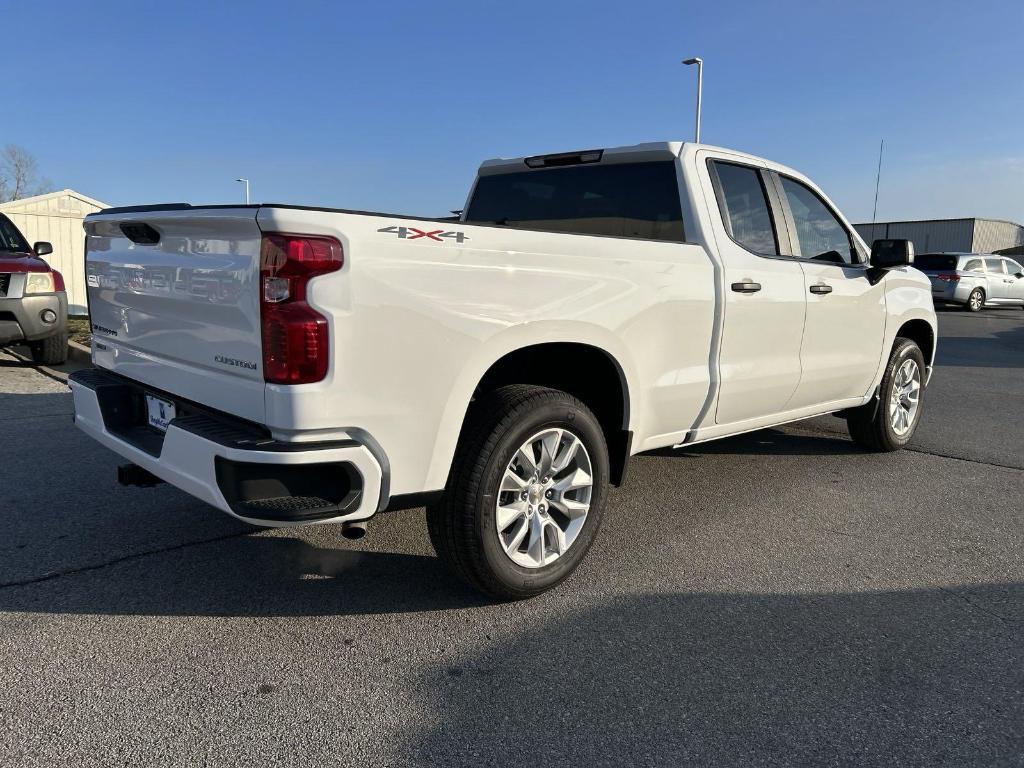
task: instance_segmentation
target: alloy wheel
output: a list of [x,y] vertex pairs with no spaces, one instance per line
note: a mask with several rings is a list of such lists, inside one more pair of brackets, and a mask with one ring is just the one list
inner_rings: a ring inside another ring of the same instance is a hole
[[550,564],[566,553],[576,540],[586,521],[593,492],[593,471],[589,453],[580,438],[568,430],[560,428],[549,428],[535,434],[520,446],[508,464],[501,480],[496,507],[495,524],[502,549],[513,562],[525,568],[540,568]]
[[890,425],[895,433],[901,437],[907,434],[914,424],[919,410],[922,381],[920,368],[914,359],[906,359],[900,366],[894,378],[889,404]]

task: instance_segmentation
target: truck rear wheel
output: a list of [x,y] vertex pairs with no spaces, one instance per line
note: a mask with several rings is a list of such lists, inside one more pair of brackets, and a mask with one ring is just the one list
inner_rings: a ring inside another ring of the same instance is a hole
[[889,452],[901,449],[910,441],[920,421],[926,368],[923,353],[915,342],[906,338],[898,337],[893,349],[879,388],[879,398],[865,405],[851,410],[847,416],[848,431],[856,444],[869,451]]
[[66,362],[68,355],[68,333],[58,333],[58,334],[30,344],[30,350],[34,362],[46,365],[58,365]]
[[599,529],[609,471],[608,449],[598,419],[582,402],[565,392],[534,386],[510,385],[491,392],[472,405],[456,454],[447,489],[441,500],[426,509],[430,539],[439,556],[462,580],[492,597],[503,600],[525,599],[550,589],[568,577],[585,557]]

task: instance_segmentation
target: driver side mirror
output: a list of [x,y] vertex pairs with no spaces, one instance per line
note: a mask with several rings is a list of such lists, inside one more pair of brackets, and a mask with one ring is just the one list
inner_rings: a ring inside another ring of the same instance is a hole
[[53,248],[50,242],[42,241],[38,241],[33,246],[33,250],[36,256],[40,257],[54,253],[53,252]]
[[912,241],[904,239],[877,239],[872,244],[870,259],[870,266],[885,269],[912,265],[914,261],[914,247]]

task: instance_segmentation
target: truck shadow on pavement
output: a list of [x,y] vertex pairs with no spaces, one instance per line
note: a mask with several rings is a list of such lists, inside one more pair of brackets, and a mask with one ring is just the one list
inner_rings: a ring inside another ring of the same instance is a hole
[[410,733],[403,750],[422,764],[497,765],[949,765],[1016,764],[1024,753],[1024,584],[997,584],[968,588],[834,594],[636,594],[538,626],[468,657],[456,667],[440,665],[426,674],[428,721],[442,723],[435,729]]
[[762,455],[785,456],[839,455],[862,454],[866,453],[846,437],[845,421],[834,419],[835,436],[823,435],[796,434],[776,429],[767,429],[689,446],[653,450],[642,455],[650,456],[693,458],[703,455]]
[[[71,430],[71,442],[62,444],[57,430],[72,429],[61,421],[48,435],[54,466],[73,468],[59,488],[45,481],[8,513],[8,544],[0,544],[0,611],[28,611],[64,614],[231,616],[303,616],[376,614],[442,610],[486,605],[486,600],[454,578],[428,548],[422,510],[382,514],[371,526],[371,536],[361,545],[344,541],[337,526],[274,532],[245,526],[165,485],[150,489],[123,489],[113,483],[116,458],[104,451],[90,452],[87,460],[76,452],[86,438]],[[848,439],[765,430],[679,451],[658,452],[678,458],[700,460],[700,454],[799,455],[859,453]],[[20,456],[15,468],[27,473],[40,457]],[[407,550],[410,539],[423,554],[380,549]],[[110,509],[112,498],[124,498],[115,511]]]
[[162,616],[335,616],[432,611],[486,605],[486,600],[454,579],[435,556],[322,548],[292,536],[255,534],[230,536],[210,542],[175,547],[164,552],[130,555],[116,563],[84,569],[61,577],[0,588],[0,611],[34,611],[58,614],[88,614]]

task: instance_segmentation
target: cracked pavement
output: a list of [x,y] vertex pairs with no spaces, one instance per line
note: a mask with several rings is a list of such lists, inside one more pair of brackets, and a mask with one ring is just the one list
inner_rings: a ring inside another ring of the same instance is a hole
[[430,765],[584,764],[591,765],[1014,765],[1024,757],[1024,311],[996,310],[980,313],[940,312],[939,362],[912,450],[884,456],[860,453],[833,417],[634,459],[625,485],[611,494],[602,533],[581,570],[557,591],[521,604],[489,605],[449,577],[430,551],[421,509],[380,516],[360,543],[346,542],[335,527],[266,531],[246,527],[169,487],[126,489],[115,484],[117,458],[72,428],[70,395],[62,384],[0,352],[0,447],[7,489],[0,500],[0,765]]

